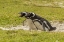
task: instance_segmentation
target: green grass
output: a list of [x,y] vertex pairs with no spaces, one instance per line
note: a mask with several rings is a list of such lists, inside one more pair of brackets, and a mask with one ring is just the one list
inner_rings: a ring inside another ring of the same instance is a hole
[[53,32],[45,32],[33,31],[32,32],[28,31],[18,30],[19,31],[15,30],[17,31],[4,31],[0,30],[0,34],[1,32],[0,37],[0,42],[64,42],[64,33],[56,32],[57,33]]
[[[25,18],[20,18],[18,13],[21,12],[25,11],[29,12],[33,12],[46,19],[49,21],[64,21],[64,8],[57,8],[47,7],[35,6],[38,5],[42,4],[40,5],[45,4],[41,2],[43,1],[42,0],[39,0],[35,1],[37,0],[30,0],[32,1],[26,0],[0,0],[0,26],[11,26],[11,25],[15,26],[21,24],[22,22]],[[62,32],[46,32],[32,31],[33,32],[20,30],[11,31],[7,31],[3,30],[5,31],[1,30],[0,31],[0,42],[64,42],[64,33]],[[49,3],[50,2],[59,1],[59,2],[64,0],[43,0],[48,2]],[[34,4],[36,3],[36,5]]]
[[[21,12],[25,11],[29,12],[33,12],[48,20],[51,21],[56,21],[54,20],[60,21],[64,21],[64,8],[59,8],[45,7],[41,7],[33,5],[36,3],[38,4],[36,5],[41,4],[42,4],[42,0],[36,0],[38,1],[32,0],[33,1],[25,0],[4,0],[6,1],[2,0],[0,2],[0,26],[13,25],[17,25],[21,24],[24,19],[25,18],[20,18],[18,13]],[[50,0],[48,1],[51,2]],[[61,0],[56,0],[59,1]],[[53,1],[54,0],[52,0],[52,1]]]

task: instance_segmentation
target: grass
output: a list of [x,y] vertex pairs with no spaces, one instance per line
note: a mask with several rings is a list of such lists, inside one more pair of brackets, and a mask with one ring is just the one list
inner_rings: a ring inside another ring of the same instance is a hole
[[45,32],[33,31],[32,32],[28,31],[19,30],[13,31],[4,31],[0,30],[0,34],[1,32],[0,37],[0,42],[63,42],[64,40],[64,33],[56,32],[57,33],[53,32]]
[[[63,16],[64,16],[63,12],[64,14],[64,8],[58,8],[46,7],[42,7],[36,6],[33,4],[37,3],[40,4],[38,3],[42,4],[42,0],[38,1],[40,0],[34,1],[36,0],[31,1],[27,0],[22,1],[24,0],[4,0],[6,1],[2,0],[0,2],[0,26],[11,25],[17,25],[21,24],[21,23],[24,19],[25,18],[20,18],[18,13],[21,12],[25,11],[29,12],[33,12],[48,20],[51,21],[55,21],[55,20],[59,21],[63,21],[64,20]],[[49,0],[49,1],[50,1],[51,0]],[[28,3],[28,4],[27,5],[27,3]]]
[[[20,18],[18,13],[21,12],[25,11],[29,12],[33,12],[46,19],[49,21],[62,21],[63,23],[64,19],[64,8],[58,8],[46,7],[36,6],[36,5],[41,4],[41,5],[45,3],[43,3],[42,4],[42,0],[38,0],[37,1],[35,0],[30,0],[32,1],[26,0],[0,0],[0,26],[11,26],[11,25],[15,26],[23,23],[21,22],[26,18]],[[46,32],[32,31],[33,32],[20,30],[11,31],[7,31],[3,30],[5,31],[1,30],[0,31],[0,42],[64,42],[64,32]],[[49,2],[57,1],[61,2],[59,1],[64,1],[62,0],[44,0],[43,1],[48,1],[46,2],[50,3]],[[34,5],[36,2],[38,4]]]

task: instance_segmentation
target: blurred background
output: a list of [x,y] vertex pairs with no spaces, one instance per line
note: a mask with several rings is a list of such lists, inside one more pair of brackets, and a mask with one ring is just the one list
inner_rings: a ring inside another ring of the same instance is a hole
[[64,20],[64,1],[62,0],[0,0],[0,26],[11,26],[11,25],[15,26],[21,24],[22,22],[25,18],[20,18],[18,13],[21,12],[25,12],[23,11],[29,12],[33,12],[46,19],[49,21],[58,21],[63,22]]

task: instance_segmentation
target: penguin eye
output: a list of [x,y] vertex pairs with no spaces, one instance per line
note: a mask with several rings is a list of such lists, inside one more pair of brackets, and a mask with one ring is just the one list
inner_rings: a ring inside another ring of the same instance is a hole
[[31,16],[33,16],[32,12],[30,15]]

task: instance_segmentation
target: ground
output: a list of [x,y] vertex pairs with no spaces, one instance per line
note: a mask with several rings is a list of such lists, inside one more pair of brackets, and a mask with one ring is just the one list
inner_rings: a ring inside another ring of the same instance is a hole
[[[9,27],[4,28],[6,27],[0,27],[1,30],[29,30],[29,26],[24,25],[26,26],[20,25],[18,25],[14,27],[13,26],[8,28]],[[53,27],[56,27],[56,30],[53,30],[53,32],[64,32],[64,23],[56,22],[50,22]],[[51,30],[51,32],[52,32],[52,31]]]
[[[30,32],[32,31],[22,30],[17,30],[18,26],[19,28],[20,29],[22,22],[25,18],[20,18],[18,13],[21,12],[25,11],[29,12],[33,12],[42,17],[48,20],[49,21],[54,21],[50,24],[52,24],[52,26],[55,26],[60,29],[59,30],[59,31],[63,31],[64,29],[63,30],[64,26],[64,0],[36,0],[38,1],[34,0],[0,0],[0,28],[3,29],[4,27],[4,30],[0,30],[0,42],[64,42],[64,32],[49,32],[38,31],[34,31]],[[10,31],[9,28],[12,28]],[[55,31],[58,31],[58,28],[57,30]],[[16,31],[15,29],[16,27]]]

